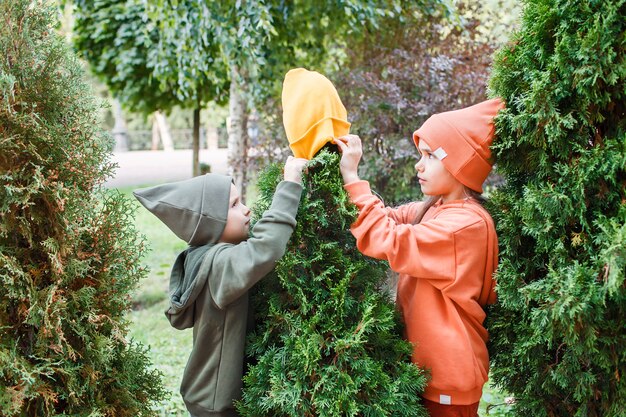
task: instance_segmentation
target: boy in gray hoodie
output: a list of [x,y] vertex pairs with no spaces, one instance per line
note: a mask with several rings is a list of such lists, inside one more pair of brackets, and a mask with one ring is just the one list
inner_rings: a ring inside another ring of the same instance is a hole
[[187,408],[193,417],[237,417],[232,401],[241,398],[245,338],[248,322],[248,290],[273,269],[276,261],[283,255],[296,223],[296,216],[302,191],[301,174],[307,160],[290,156],[284,166],[284,180],[278,184],[270,207],[255,225],[249,238],[250,210],[242,203],[239,193],[228,176],[209,174],[183,181],[137,190],[133,194],[142,204],[162,221],[179,237],[188,243],[189,247],[177,256],[170,278],[170,307],[165,313],[173,327],[180,329],[193,328],[193,347],[182,379],[181,392]]

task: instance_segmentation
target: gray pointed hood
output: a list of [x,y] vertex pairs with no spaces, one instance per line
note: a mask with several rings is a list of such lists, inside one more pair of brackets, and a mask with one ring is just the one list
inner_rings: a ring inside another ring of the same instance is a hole
[[232,177],[216,174],[207,174],[186,180],[136,190],[132,193],[144,206],[164,223],[180,238],[192,246],[198,246],[218,242],[225,227],[229,206],[230,190],[232,181]]

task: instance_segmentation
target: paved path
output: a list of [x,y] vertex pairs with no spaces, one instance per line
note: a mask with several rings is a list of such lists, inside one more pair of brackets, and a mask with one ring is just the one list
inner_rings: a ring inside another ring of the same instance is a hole
[[[134,151],[114,153],[112,159],[118,166],[114,176],[106,182],[105,186],[111,188],[131,186],[153,185],[165,182],[176,181],[191,178],[192,162],[192,150],[176,150],[172,151]],[[216,173],[226,174],[228,169],[227,160],[227,149],[216,149],[208,150],[200,150],[200,163],[207,163],[211,165],[211,172]]]

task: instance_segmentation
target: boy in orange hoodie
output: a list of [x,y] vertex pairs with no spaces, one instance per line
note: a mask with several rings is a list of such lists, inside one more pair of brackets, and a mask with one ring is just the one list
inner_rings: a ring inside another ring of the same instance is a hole
[[424,404],[432,417],[476,417],[483,386],[488,379],[489,361],[486,343],[489,335],[483,325],[486,305],[495,302],[493,274],[497,266],[498,242],[492,218],[480,203],[483,183],[491,169],[489,148],[494,134],[493,118],[504,105],[499,99],[492,99],[464,109],[432,115],[412,136],[420,157],[415,167],[422,192],[429,198],[423,202],[414,202],[395,209],[387,208],[379,198],[372,194],[368,182],[359,179],[357,170],[362,154],[360,137],[349,134],[335,141],[343,155],[340,166],[346,189],[360,213],[351,230],[357,241],[357,247],[363,254],[388,261],[392,270],[400,274],[397,290],[397,303],[405,321],[407,339],[414,344],[413,362],[431,370],[431,379],[423,395]]

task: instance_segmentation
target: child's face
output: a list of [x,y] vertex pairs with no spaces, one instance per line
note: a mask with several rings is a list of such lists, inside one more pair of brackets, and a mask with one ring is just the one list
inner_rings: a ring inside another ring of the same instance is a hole
[[422,139],[418,145],[419,159],[415,166],[421,189],[425,195],[434,196],[442,196],[443,202],[465,198],[464,186],[446,169],[441,160],[436,157],[428,145]]
[[248,239],[250,218],[250,209],[243,204],[238,191],[235,186],[231,184],[229,207],[226,224],[220,240],[222,242],[236,244]]

